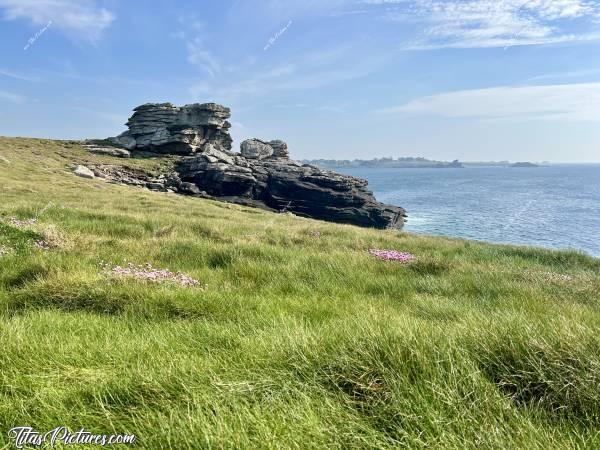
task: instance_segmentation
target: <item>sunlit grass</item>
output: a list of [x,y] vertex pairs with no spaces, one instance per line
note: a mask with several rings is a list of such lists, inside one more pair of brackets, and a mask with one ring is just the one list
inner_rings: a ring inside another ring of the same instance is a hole
[[[76,178],[66,166],[94,161],[124,163],[118,159],[89,155],[75,143],[0,137],[0,246],[11,250],[0,258],[0,444],[9,444],[7,432],[12,426],[29,425],[44,431],[63,425],[106,433],[134,433],[143,448],[518,448],[600,448],[600,261],[578,253],[486,244],[337,225],[220,203]],[[204,284],[201,289],[108,276],[101,265],[130,263],[179,270]],[[368,253],[370,249],[389,249],[416,255],[416,260],[405,264],[378,260]],[[8,218],[38,218],[33,226],[14,227]],[[162,161],[132,159],[125,164],[157,167]],[[37,248],[33,243],[40,238],[52,241],[51,249]]]

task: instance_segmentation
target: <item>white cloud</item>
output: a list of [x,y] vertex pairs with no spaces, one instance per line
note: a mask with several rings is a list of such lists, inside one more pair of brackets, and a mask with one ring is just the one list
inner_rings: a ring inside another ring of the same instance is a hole
[[34,82],[38,82],[40,81],[39,77],[31,76],[2,69],[0,69],[0,76],[2,76],[22,81]]
[[8,20],[25,19],[38,26],[44,26],[50,23],[64,31],[84,36],[91,40],[97,39],[103,30],[109,26],[115,18],[114,14],[106,9],[98,7],[94,0],[0,0],[0,9],[4,18]]
[[581,83],[575,84],[510,87],[506,86],[474,90],[467,90],[445,93],[420,98],[399,106],[385,109],[378,112],[408,115],[433,115],[451,118],[506,119],[548,119],[600,121],[600,83]]
[[[246,66],[240,65],[237,70],[229,74],[221,73],[222,76],[209,80],[202,80],[195,83],[189,90],[190,94],[198,101],[205,101],[207,97],[217,102],[230,102],[249,97],[265,96],[273,93],[277,93],[315,89],[367,76],[387,61],[387,55],[372,54],[368,55],[364,52],[360,52],[356,46],[339,47],[334,50],[326,48],[299,55],[293,55],[289,61],[269,68],[250,64]],[[357,52],[366,55],[358,61],[351,57]]]
[[186,48],[188,62],[201,69],[213,78],[222,71],[222,67],[219,61],[206,44],[205,39],[208,34],[206,24],[202,21],[193,13],[178,18],[179,26],[178,30],[168,34],[171,38],[183,41]]
[[204,46],[203,41],[199,36],[186,43],[188,54],[188,61],[204,70],[213,78],[221,69],[220,64],[210,51]]
[[4,91],[0,91],[0,99],[7,100],[13,103],[20,104],[24,103],[26,98],[18,94],[16,94],[9,92]]
[[600,69],[584,69],[582,70],[577,70],[561,72],[553,73],[548,73],[532,77],[523,82],[529,84],[529,83],[538,82],[542,80],[563,80],[566,78],[578,78],[591,76],[600,74]]
[[425,32],[408,48],[415,49],[503,47],[518,45],[533,45],[596,39],[598,35],[589,34],[584,27],[569,30],[568,23],[576,19],[592,21],[600,17],[600,5],[597,1],[579,0],[363,0],[363,3],[375,8],[385,6],[384,13],[387,18],[398,21],[425,23]]

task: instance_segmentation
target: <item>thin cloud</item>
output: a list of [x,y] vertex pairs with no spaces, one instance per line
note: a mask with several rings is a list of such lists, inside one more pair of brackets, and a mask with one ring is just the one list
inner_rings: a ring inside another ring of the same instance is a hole
[[380,8],[386,18],[393,21],[422,23],[425,28],[424,32],[406,48],[414,50],[445,48],[483,48],[549,44],[597,39],[598,35],[592,34],[583,27],[578,27],[578,31],[569,30],[568,24],[576,19],[591,24],[600,17],[600,5],[596,2],[583,0],[401,0],[363,0],[362,3],[373,8]]
[[399,106],[384,109],[377,112],[388,114],[396,114],[409,116],[430,115],[452,118],[499,119],[548,119],[600,121],[600,83],[581,83],[575,84],[512,87],[506,86],[483,89],[457,91],[419,98]]
[[199,37],[197,37],[186,43],[188,54],[188,61],[205,71],[213,78],[221,69],[220,63],[218,61],[211,52],[204,45],[203,40]]
[[171,38],[183,41],[187,52],[187,58],[188,62],[201,69],[213,78],[222,71],[222,67],[218,59],[209,48],[206,44],[205,39],[208,32],[207,25],[194,14],[187,16],[180,16],[178,19],[180,29],[169,34]]
[[22,81],[33,82],[39,82],[40,78],[38,77],[26,75],[2,69],[0,69],[0,76],[2,76]]
[[115,15],[106,9],[98,7],[94,0],[0,0],[0,12],[5,20],[27,20],[38,26],[45,26],[51,21],[53,25],[64,31],[82,36],[92,40],[97,39],[100,35],[115,19]]
[[[318,50],[294,57],[293,62],[285,63],[268,69],[253,66],[241,67],[229,77],[224,75],[210,80],[203,80],[196,83],[189,89],[190,94],[199,101],[204,100],[208,97],[216,101],[225,101],[230,102],[249,97],[263,96],[274,93],[309,90],[345,82],[367,76],[387,62],[386,55],[371,55],[355,62],[351,57],[355,51],[352,47],[348,47],[343,51],[327,49]],[[243,73],[243,77],[238,76]]]
[[589,69],[570,71],[544,74],[532,77],[525,80],[525,83],[530,84],[533,82],[538,82],[542,80],[558,80],[568,78],[575,78],[588,77],[594,75],[600,74],[600,67],[595,69]]

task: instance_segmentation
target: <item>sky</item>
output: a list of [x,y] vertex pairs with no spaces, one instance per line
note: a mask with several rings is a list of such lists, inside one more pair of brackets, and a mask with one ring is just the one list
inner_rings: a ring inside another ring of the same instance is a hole
[[0,0],[0,135],[67,139],[100,138],[121,134],[133,108],[148,101],[178,104],[216,102],[232,108],[234,150],[244,138],[287,140],[293,159],[333,158],[338,159],[419,156],[442,160],[485,161],[493,160],[575,162],[600,162],[600,1],[584,0],[187,0]]

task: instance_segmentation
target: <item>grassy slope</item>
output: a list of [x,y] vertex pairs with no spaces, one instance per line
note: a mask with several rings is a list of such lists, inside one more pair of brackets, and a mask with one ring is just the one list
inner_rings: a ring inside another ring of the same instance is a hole
[[[77,178],[64,168],[72,161],[115,160],[88,155],[76,145],[50,141],[0,138],[0,195],[0,217],[39,218],[32,230],[58,245],[49,251],[22,244],[35,240],[35,233],[5,225],[0,228],[0,245],[15,249],[0,260],[0,442],[5,444],[9,427],[28,424],[42,431],[61,425],[103,432],[136,433],[143,448],[393,448],[404,445],[416,448],[600,448],[600,310],[600,261],[572,252],[554,252],[355,228],[264,212],[234,205],[164,194]],[[208,284],[203,290],[109,278],[101,273],[100,260],[118,263],[124,260],[184,271]],[[414,252],[420,260],[409,266],[375,261],[365,251],[374,247]],[[152,165],[152,160],[130,163]]]

